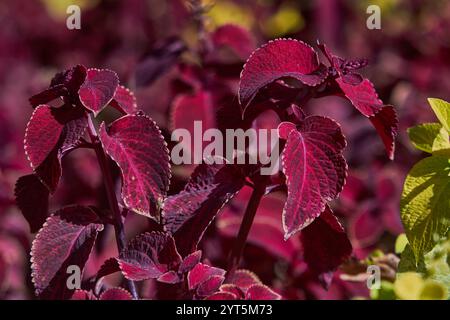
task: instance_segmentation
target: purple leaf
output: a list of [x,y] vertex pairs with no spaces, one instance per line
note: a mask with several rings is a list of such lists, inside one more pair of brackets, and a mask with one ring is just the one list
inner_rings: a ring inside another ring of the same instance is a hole
[[87,123],[83,109],[73,107],[66,105],[58,108],[54,108],[44,105],[40,105],[34,110],[26,129],[24,143],[25,152],[32,168],[40,179],[53,194],[59,181],[61,173],[61,168],[60,161],[63,156],[77,145],[84,133],[87,127]]
[[384,144],[388,157],[392,160],[394,159],[395,143],[395,138],[398,133],[398,121],[396,113],[392,105],[387,105],[368,118],[376,129]]
[[254,285],[262,284],[262,283],[256,274],[248,270],[241,269],[236,271],[230,276],[228,277],[227,282],[229,284],[233,284],[240,288],[244,293],[248,290],[247,289]]
[[198,250],[186,256],[183,260],[179,267],[178,272],[182,274],[192,270],[192,268],[200,262],[202,254],[202,250]]
[[121,170],[123,182],[122,189],[122,198],[126,206],[140,214],[159,220],[159,209],[162,204],[168,188],[170,177],[170,169],[168,149],[159,129],[152,119],[142,114],[134,114],[125,116],[115,121],[106,129],[104,124],[101,125],[99,136],[105,150],[108,154],[119,166]]
[[313,272],[320,274],[331,272],[336,270],[336,268],[349,258],[352,252],[352,246],[343,228],[328,206],[327,205],[325,211],[307,227],[301,231],[300,236],[304,252],[304,259]]
[[132,296],[131,295],[128,291],[124,289],[119,287],[114,287],[116,288],[110,288],[105,291],[100,295],[99,300],[132,300]]
[[244,108],[248,106],[259,90],[276,80],[285,77],[291,77],[296,79],[309,86],[315,86],[323,82],[327,74],[320,66],[317,54],[310,46],[301,41],[290,39],[280,39],[271,41],[254,51],[246,63],[241,74],[241,80],[239,88],[239,99]]
[[119,84],[119,80],[117,74],[111,70],[88,68],[86,78],[79,90],[79,97],[82,104],[96,115],[111,101]]
[[16,182],[15,191],[16,202],[22,213],[29,224],[31,233],[35,233],[40,229],[48,216],[49,199],[49,190],[46,188],[35,174],[30,174],[19,178]]
[[38,94],[32,96],[29,100],[30,104],[34,108],[42,104],[46,104],[58,98],[67,94],[67,90],[64,85],[60,84],[51,87],[43,91]]
[[242,289],[240,289],[237,285],[231,284],[223,284],[222,286],[221,284],[220,291],[223,292],[227,292],[232,294],[235,295],[236,299],[243,299],[245,298],[245,294]]
[[251,54],[255,47],[255,41],[251,34],[245,29],[237,25],[227,24],[228,25],[223,25],[216,29],[212,35],[212,42],[216,48],[227,47],[233,50],[236,55],[243,60],[247,59],[247,57]]
[[137,104],[135,96],[129,89],[121,85],[119,85],[110,104],[113,107],[124,114],[132,114],[136,112],[137,110]]
[[116,258],[109,258],[103,263],[96,275],[96,281],[97,281],[101,278],[109,275],[116,272],[120,272],[121,271],[120,267]]
[[169,234],[158,232],[148,232],[138,236],[131,241],[119,256],[118,261],[123,274],[127,278],[134,281],[140,281],[150,279],[155,279],[159,277],[176,266],[181,262],[181,258],[177,252],[173,238]]
[[345,181],[347,165],[341,151],[345,147],[346,142],[339,125],[331,119],[319,116],[309,116],[296,127],[291,123],[281,123],[279,129],[280,137],[287,140],[282,156],[282,165],[288,189],[288,195],[283,212],[283,225],[286,239],[309,224],[324,211],[326,203],[336,198],[342,189]]
[[50,107],[46,105],[41,105],[35,109],[27,125],[24,142],[25,152],[33,170],[43,163],[44,161],[58,144],[61,134],[63,130],[64,124],[57,120],[54,113],[56,109]]
[[272,290],[268,287],[262,284],[257,284],[250,287],[249,287],[246,293],[245,298],[247,300],[281,300],[281,296]]
[[71,297],[70,300],[97,300],[97,299],[93,293],[89,291],[78,289],[79,290],[75,290],[75,291]]
[[164,283],[173,284],[181,282],[182,280],[178,274],[178,273],[172,270],[169,271],[161,275],[157,278],[157,281]]
[[357,85],[349,84],[339,78],[336,81],[346,97],[353,105],[353,106],[370,120],[376,129],[384,144],[389,158],[393,161],[394,153],[394,142],[398,129],[398,122],[395,110],[392,106],[383,106],[383,102],[379,98],[372,84],[369,80],[365,79]]
[[218,212],[234,195],[244,185],[244,176],[241,172],[238,166],[224,164],[222,165],[212,164],[214,165],[201,164],[196,168],[184,190],[178,194],[167,198],[164,204],[163,217],[164,215],[165,230],[174,235],[178,249],[183,257],[195,250],[206,229],[215,217]]
[[202,263],[198,263],[188,274],[188,286],[189,290],[191,290],[195,289],[202,283],[209,279],[210,277],[215,276],[224,276],[226,272],[225,270],[207,265]]
[[67,288],[66,281],[70,274],[66,273],[69,265],[77,265],[82,271],[90,254],[96,239],[97,233],[103,229],[103,225],[98,223],[98,218],[94,211],[87,207],[77,206],[71,206],[61,209],[49,217],[33,242],[31,253],[32,271],[32,277],[36,292],[39,297],[47,299],[68,299],[74,291]]
[[216,292],[225,280],[225,277],[220,275],[213,275],[205,281],[198,285],[196,292],[197,296],[201,297],[205,297],[210,295]]
[[205,300],[237,300],[237,296],[232,293],[228,292],[217,292],[205,298]]

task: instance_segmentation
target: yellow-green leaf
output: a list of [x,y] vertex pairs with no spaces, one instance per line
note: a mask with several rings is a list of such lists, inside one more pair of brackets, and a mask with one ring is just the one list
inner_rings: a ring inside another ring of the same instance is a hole
[[418,149],[426,152],[431,153],[438,151],[449,150],[450,148],[449,135],[447,131],[443,128],[442,124],[438,123],[426,123],[408,129],[408,134],[411,141],[414,146]]
[[428,101],[434,112],[439,120],[447,131],[450,132],[450,103],[447,102],[443,100],[435,98],[428,98]]
[[399,275],[394,284],[394,290],[396,295],[399,299],[406,300],[416,300],[420,299],[420,295],[424,286],[424,281],[420,274],[412,272],[406,272],[408,273],[403,273]]
[[443,285],[438,282],[431,280],[426,280],[424,284],[420,293],[420,300],[445,300],[449,297],[448,296],[447,288]]
[[415,257],[416,262],[420,261],[424,254],[431,250],[440,239],[445,236],[449,228],[450,222],[450,161],[447,157],[439,156],[432,156],[422,160],[415,165],[409,173],[405,182],[401,200],[401,217],[410,245]]

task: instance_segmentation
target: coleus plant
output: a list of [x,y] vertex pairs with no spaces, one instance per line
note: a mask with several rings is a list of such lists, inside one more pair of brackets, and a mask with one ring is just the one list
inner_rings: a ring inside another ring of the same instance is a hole
[[[251,271],[238,269],[246,241],[262,198],[270,192],[287,190],[287,198],[280,216],[281,231],[286,241],[298,233],[304,257],[311,269],[328,284],[335,269],[351,255],[352,248],[341,225],[329,206],[329,202],[337,198],[345,183],[347,164],[342,154],[346,141],[338,123],[327,117],[305,115],[302,109],[310,99],[328,96],[341,96],[347,98],[357,110],[371,121],[384,142],[389,158],[393,159],[397,122],[394,107],[383,105],[370,81],[355,72],[367,63],[363,60],[346,60],[332,54],[324,44],[319,46],[329,62],[328,66],[320,62],[316,50],[300,41],[289,39],[279,39],[266,44],[251,55],[243,69],[239,86],[239,98],[242,108],[242,115],[231,122],[234,128],[248,128],[267,110],[274,110],[279,118],[278,132],[283,149],[281,155],[282,172],[269,176],[261,174],[262,165],[220,164],[202,163],[196,167],[184,189],[176,194],[169,194],[171,171],[168,147],[156,123],[137,108],[137,102],[132,92],[120,84],[114,71],[76,66],[55,76],[47,89],[29,99],[35,109],[27,126],[24,143],[27,157],[33,170],[32,174],[19,178],[16,185],[16,200],[33,233],[38,232],[32,246],[32,275],[37,295],[41,298],[124,299],[140,297],[135,282],[150,279],[173,286],[173,298],[214,299],[280,299],[280,295],[262,283]],[[75,205],[62,208],[48,216],[48,197],[56,191],[62,173],[61,159],[77,148],[89,148],[95,151],[104,179],[109,209]],[[202,253],[198,249],[201,238],[222,207],[245,186],[250,187],[251,192],[226,269],[215,267],[201,261]],[[106,261],[92,280],[79,290],[69,289],[66,283],[68,266],[77,265],[82,271],[98,236],[106,225],[114,228],[119,255]],[[158,225],[157,230],[139,235],[127,244],[125,239],[124,221],[129,211],[153,220]],[[105,276],[120,271],[126,279],[130,293],[118,287],[102,292],[93,292],[94,285]],[[111,163],[119,166],[122,178],[120,197],[115,192]],[[120,114],[111,121],[104,121],[98,125],[99,119],[110,119],[102,115],[113,109]],[[218,124],[226,128],[230,123],[222,109]]]
[[448,195],[450,188],[450,179],[449,175],[450,165],[450,144],[449,140],[450,126],[450,104],[442,99],[431,98],[427,100],[440,122],[426,123],[410,128],[408,132],[412,144],[418,149],[432,155],[419,161],[408,174],[405,181],[401,201],[401,217],[409,243],[405,250],[417,265],[424,260],[424,256],[428,253],[440,242],[447,237],[450,224],[450,203]]

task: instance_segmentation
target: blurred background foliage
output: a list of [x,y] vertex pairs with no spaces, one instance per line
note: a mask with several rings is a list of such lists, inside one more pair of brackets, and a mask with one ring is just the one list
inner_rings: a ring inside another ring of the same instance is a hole
[[[363,71],[375,85],[384,103],[394,105],[399,115],[400,127],[395,162],[386,159],[382,145],[368,121],[355,115],[347,103],[339,99],[318,100],[309,107],[308,112],[329,115],[341,123],[349,142],[346,154],[350,167],[349,178],[340,200],[334,204],[334,210],[342,219],[351,237],[356,260],[367,259],[375,251],[394,254],[396,238],[402,233],[398,204],[405,173],[424,155],[411,146],[405,131],[410,126],[429,121],[434,117],[427,106],[426,97],[437,97],[450,101],[450,2],[446,0],[427,1],[415,0],[326,0],[306,1],[284,0],[201,0],[205,15],[201,16],[203,32],[209,33],[226,24],[236,24],[248,30],[253,37],[256,46],[279,37],[297,38],[314,46],[319,39],[343,57],[364,57],[369,59],[369,66]],[[105,67],[116,71],[125,84],[135,91],[139,107],[152,116],[164,130],[169,128],[171,104],[177,92],[173,85],[180,77],[179,64],[203,65],[196,53],[200,42],[198,24],[190,4],[183,0],[5,0],[0,2],[0,299],[33,297],[29,273],[29,251],[31,240],[27,225],[14,204],[13,190],[16,178],[30,171],[22,146],[25,125],[32,111],[26,99],[44,88],[56,72],[79,63],[94,67]],[[286,297],[302,299],[345,299],[358,297],[379,298],[383,296],[403,298],[446,297],[430,280],[429,268],[422,274],[406,272],[395,281],[391,279],[380,292],[370,293],[364,284],[351,285],[339,277],[344,271],[338,273],[330,290],[326,291],[313,284],[306,284],[300,280],[288,284],[285,274],[286,264],[260,248],[249,246],[246,267],[255,269],[264,282],[284,289]],[[64,164],[65,175],[62,189],[52,198],[51,209],[70,203],[104,203],[105,198],[93,155],[79,151],[70,156]],[[103,259],[115,254],[110,231],[98,245],[107,252],[93,258],[86,274],[93,274]],[[372,3],[381,7],[381,30],[370,30],[366,28],[367,8]],[[67,7],[72,4],[80,5],[81,13],[81,30],[66,29]],[[221,240],[211,231],[203,248],[210,260],[220,262],[216,246]],[[244,61],[238,58],[238,71],[232,79],[226,79],[232,87],[237,88],[238,76]],[[139,232],[142,224],[139,217],[131,219],[129,229]],[[268,266],[258,266],[261,255],[268,255]],[[144,72],[156,75],[143,83],[139,78]],[[179,42],[187,47],[181,55],[175,54]],[[92,199],[99,189],[102,196]]]

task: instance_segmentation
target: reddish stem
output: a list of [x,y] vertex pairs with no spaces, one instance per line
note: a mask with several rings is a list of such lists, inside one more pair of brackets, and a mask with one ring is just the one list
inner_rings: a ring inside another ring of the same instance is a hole
[[[96,131],[90,116],[88,116],[88,130],[98,161],[101,170],[104,178],[104,183],[107,195],[109,206],[113,214],[115,234],[116,242],[119,254],[125,247],[126,243],[124,226],[114,187],[114,183],[106,154],[100,142]],[[136,287],[133,281],[125,279],[128,285],[128,287],[134,299],[138,299]]]
[[249,201],[246,208],[234,246],[230,255],[228,267],[228,277],[232,276],[238,267],[242,256],[245,245],[259,205],[261,200],[265,193],[267,184],[268,176],[264,176],[257,180],[254,184],[255,186],[252,193]]

